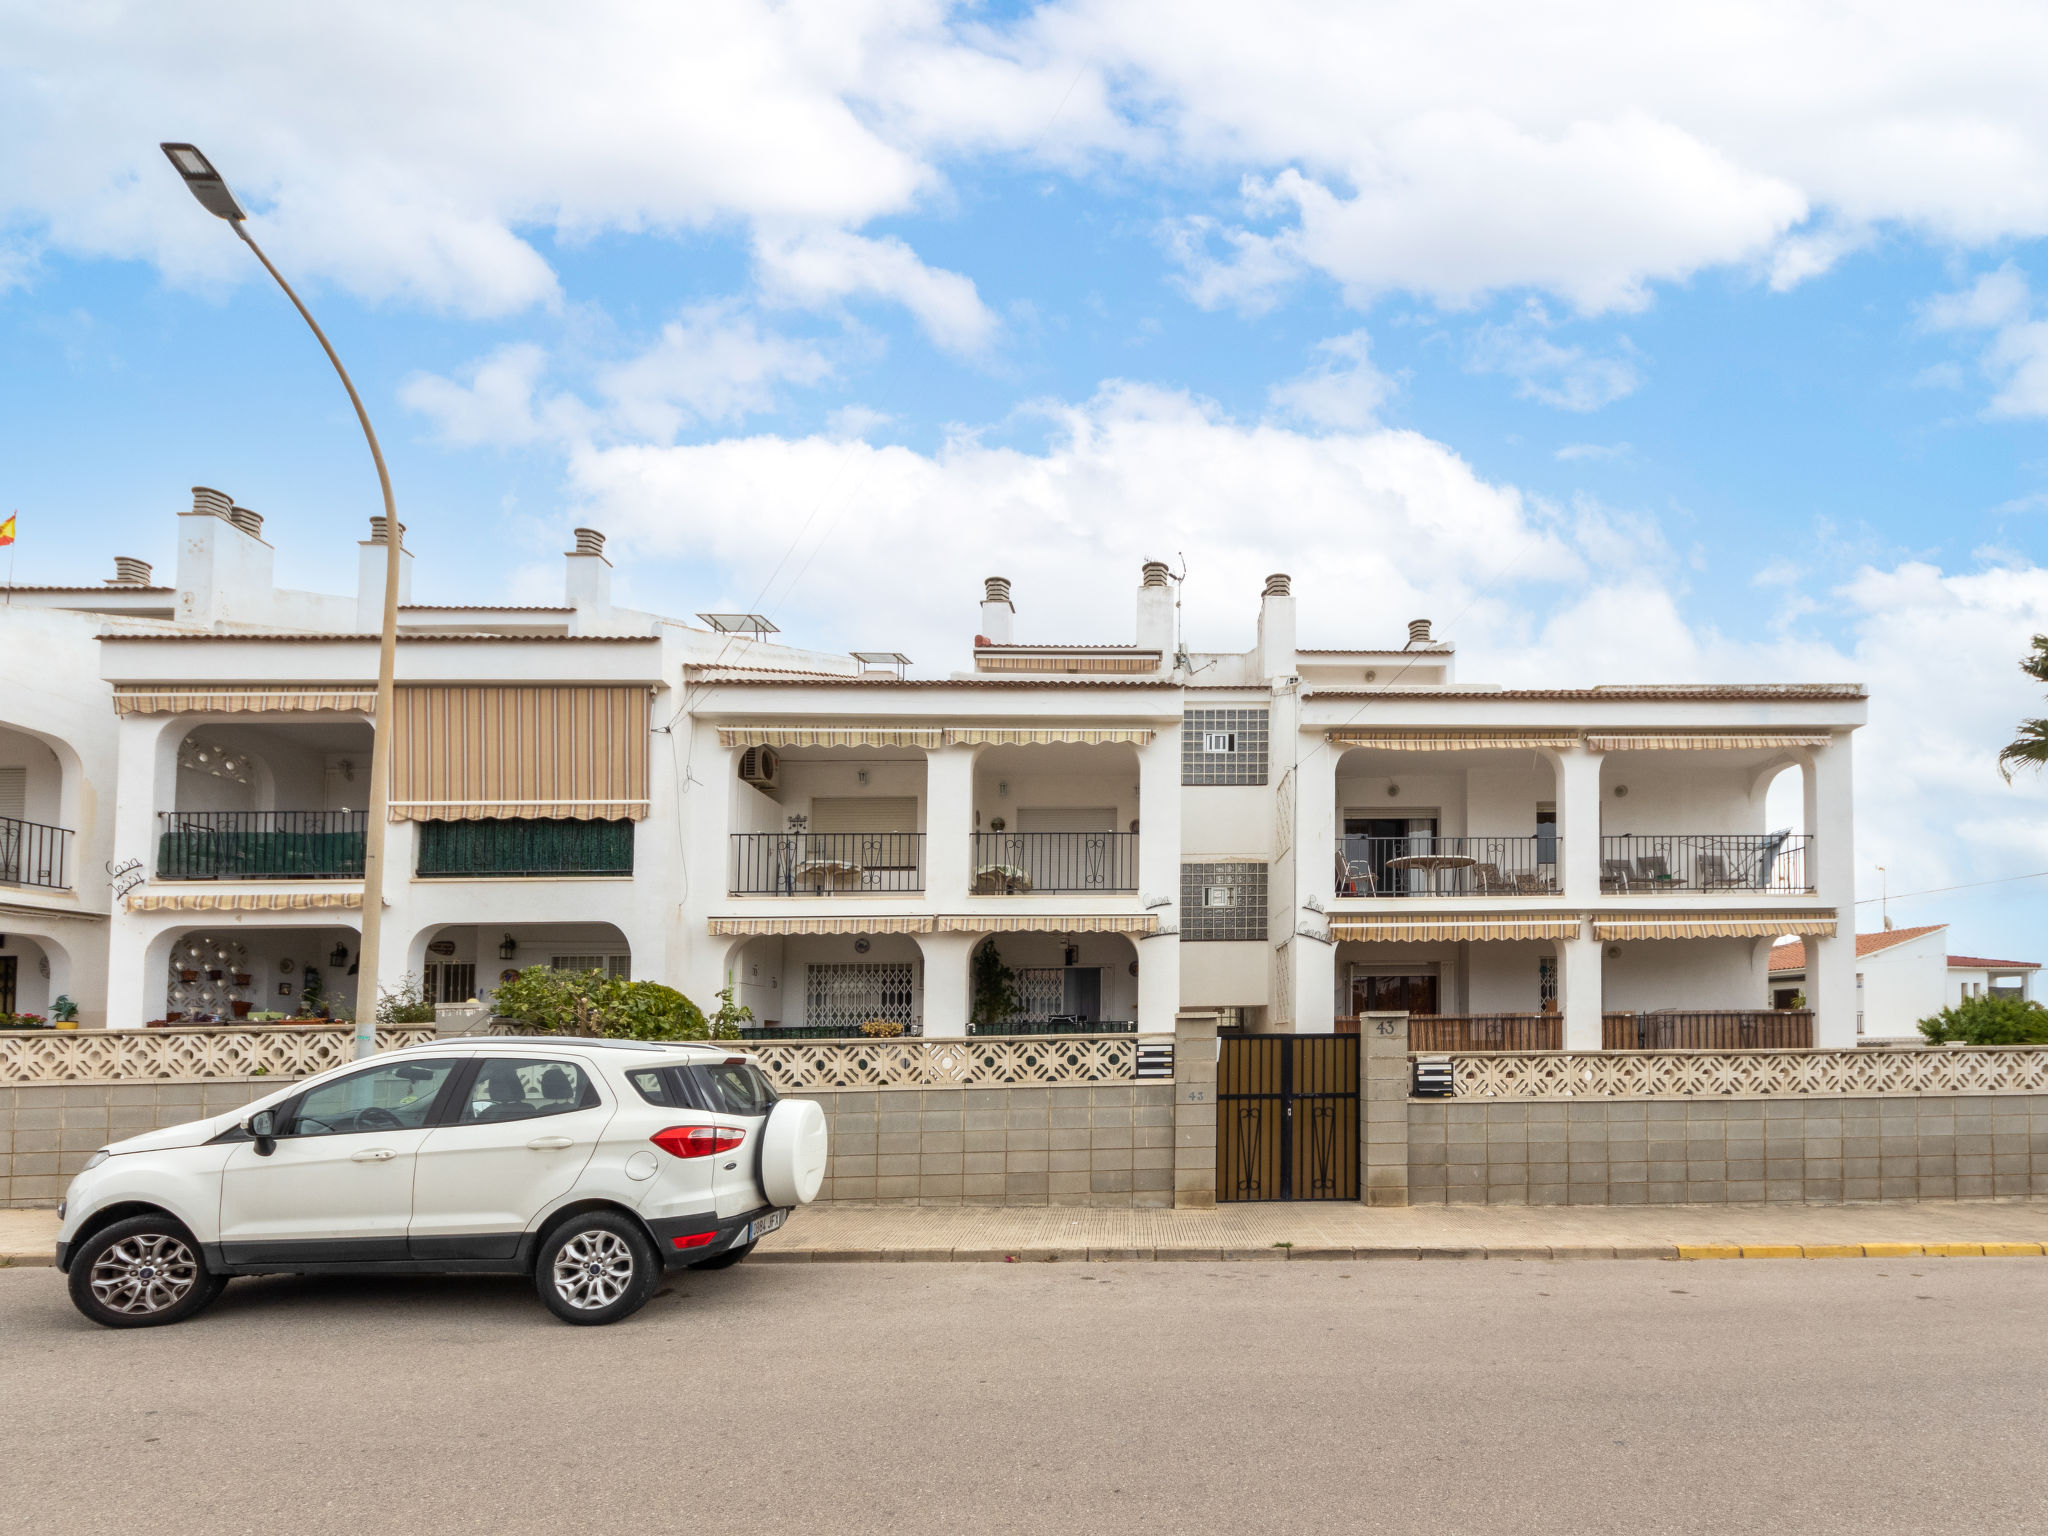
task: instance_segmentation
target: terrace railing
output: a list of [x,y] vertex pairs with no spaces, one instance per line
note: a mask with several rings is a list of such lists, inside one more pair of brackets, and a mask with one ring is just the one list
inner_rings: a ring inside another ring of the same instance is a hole
[[575,876],[627,876],[633,874],[634,824],[631,820],[519,819],[474,820],[421,823],[417,873],[424,878],[481,878]]
[[1609,1051],[1807,1049],[1813,1047],[1815,1014],[1809,1010],[1610,1012],[1603,1014],[1602,1047]]
[[1546,1051],[1563,1049],[1563,1020],[1559,1014],[1519,1013],[1460,1016],[1434,1016],[1412,1015],[1409,1020],[1409,1047],[1414,1052]]
[[924,888],[924,833],[832,833],[786,832],[731,834],[730,895],[824,896],[839,893],[920,891]]
[[1071,893],[1136,891],[1138,883],[1138,834],[1109,832],[1004,832],[973,833],[974,894],[1003,895],[1037,892]]
[[1689,892],[1804,894],[1813,890],[1812,837],[1782,831],[1765,834],[1634,834],[1604,835],[1601,840],[1601,893],[1634,896]]
[[1337,845],[1336,892],[1341,897],[1504,897],[1557,895],[1560,889],[1560,839],[1554,836],[1444,836],[1422,833],[1394,837],[1347,835]]
[[71,830],[12,818],[0,817],[0,883],[62,889],[70,888],[69,859],[73,834]]
[[367,817],[364,811],[178,811],[162,813],[157,865],[158,879],[257,879],[362,878]]

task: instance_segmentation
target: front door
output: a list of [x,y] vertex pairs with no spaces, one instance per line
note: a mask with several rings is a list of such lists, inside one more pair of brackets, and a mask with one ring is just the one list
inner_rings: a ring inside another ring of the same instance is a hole
[[272,1155],[260,1156],[253,1141],[236,1145],[225,1163],[221,1195],[221,1240],[228,1263],[313,1263],[387,1261],[406,1258],[406,1232],[411,1216],[415,1160],[457,1064],[455,1059],[408,1059],[320,1084],[279,1110],[279,1132]]
[[575,1186],[616,1107],[600,1094],[587,1068],[567,1058],[483,1057],[448,1123],[430,1132],[419,1150],[410,1224],[410,1256],[425,1259],[511,1259],[531,1220]]
[[1438,977],[1433,974],[1368,974],[1354,971],[1352,982],[1352,1015],[1357,1016],[1370,1012],[1404,1012],[1414,1015],[1435,1016],[1438,1012]]
[[0,956],[0,1013],[12,1014],[16,1011],[18,963],[18,956]]
[[1230,1201],[1355,1200],[1359,1197],[1359,1038],[1354,1035],[1266,1036],[1219,1039],[1217,1093],[1217,1198]]

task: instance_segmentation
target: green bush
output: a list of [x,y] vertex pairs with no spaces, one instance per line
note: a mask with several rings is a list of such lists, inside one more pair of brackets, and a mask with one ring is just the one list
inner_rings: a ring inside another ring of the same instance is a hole
[[385,1024],[403,1024],[434,1023],[436,1015],[433,1002],[425,996],[422,978],[409,973],[396,989],[382,991],[377,1008],[377,1022]]
[[553,1033],[648,1040],[700,1040],[712,1038],[712,1031],[701,1010],[679,991],[656,982],[622,980],[598,971],[568,972],[535,965],[498,986],[492,1001],[494,1014]]
[[1988,994],[1968,998],[1930,1018],[1919,1021],[1918,1028],[1927,1040],[1936,1044],[1953,1042],[1979,1045],[2048,1044],[2048,1010],[2036,1002],[2015,997]]

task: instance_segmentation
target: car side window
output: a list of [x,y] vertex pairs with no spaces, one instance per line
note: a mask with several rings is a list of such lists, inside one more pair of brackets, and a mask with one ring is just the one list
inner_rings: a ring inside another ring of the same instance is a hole
[[455,1123],[465,1125],[529,1119],[570,1112],[602,1103],[586,1069],[572,1062],[558,1059],[490,1057],[484,1058],[465,1098]]
[[714,1107],[735,1115],[756,1116],[768,1113],[777,1098],[765,1075],[752,1065],[741,1062],[697,1067],[693,1069],[698,1081],[709,1088]]
[[309,1089],[298,1102],[284,1135],[310,1136],[418,1128],[426,1123],[439,1092],[456,1064],[453,1060],[408,1060],[361,1072]]

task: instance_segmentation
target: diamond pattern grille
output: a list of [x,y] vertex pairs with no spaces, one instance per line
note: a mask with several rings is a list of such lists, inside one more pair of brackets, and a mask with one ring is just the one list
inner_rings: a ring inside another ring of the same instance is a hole
[[1452,1056],[1455,1093],[1458,1098],[1489,1100],[1612,1099],[2048,1092],[2048,1047],[2020,1046],[1924,1050],[1790,1050],[1784,1051],[1465,1054]]

